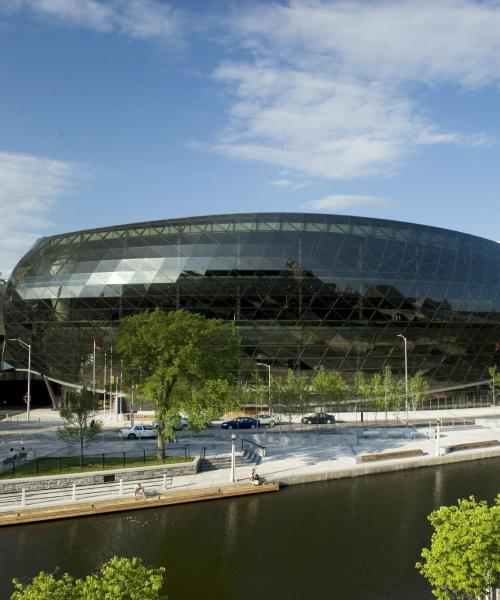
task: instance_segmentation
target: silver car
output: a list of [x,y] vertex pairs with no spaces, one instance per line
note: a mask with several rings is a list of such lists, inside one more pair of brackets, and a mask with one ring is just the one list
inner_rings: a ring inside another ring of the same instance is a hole
[[130,439],[153,438],[157,438],[157,429],[154,425],[150,424],[136,424],[129,428],[124,428],[120,430],[120,436],[123,438]]
[[279,416],[275,415],[265,414],[259,414],[254,417],[259,423],[259,427],[266,426],[273,427],[277,424],[279,424],[280,420]]

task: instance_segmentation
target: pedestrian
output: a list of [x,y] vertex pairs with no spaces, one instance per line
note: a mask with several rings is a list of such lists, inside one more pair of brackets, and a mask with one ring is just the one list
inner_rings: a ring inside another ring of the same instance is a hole
[[256,471],[256,468],[254,467],[251,472],[250,481],[253,485],[257,486],[260,485],[260,478]]
[[11,460],[11,462],[15,463],[17,459],[18,455],[18,453],[12,448],[11,448],[9,453],[9,457]]
[[145,498],[145,491],[143,487],[139,481],[135,486],[134,489],[134,496],[136,500],[139,497]]

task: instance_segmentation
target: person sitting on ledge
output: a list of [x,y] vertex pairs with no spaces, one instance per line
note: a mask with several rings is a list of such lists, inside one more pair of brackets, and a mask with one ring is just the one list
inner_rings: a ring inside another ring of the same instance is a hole
[[134,496],[136,500],[139,497],[145,498],[145,491],[143,487],[139,481],[135,486],[134,489]]
[[250,481],[253,485],[257,486],[260,485],[260,480],[259,476],[256,471],[256,468],[254,467],[251,472]]

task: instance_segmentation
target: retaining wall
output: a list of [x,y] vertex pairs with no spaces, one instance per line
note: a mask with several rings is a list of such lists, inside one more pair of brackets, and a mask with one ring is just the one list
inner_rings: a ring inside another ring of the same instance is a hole
[[74,483],[78,486],[100,484],[107,482],[123,480],[127,481],[144,480],[161,477],[165,475],[173,477],[196,474],[198,470],[199,458],[195,457],[192,461],[174,464],[137,467],[126,469],[112,469],[82,473],[76,473],[65,475],[56,475],[41,477],[32,477],[0,480],[0,493],[20,492],[23,488],[27,491],[67,488],[71,487]]

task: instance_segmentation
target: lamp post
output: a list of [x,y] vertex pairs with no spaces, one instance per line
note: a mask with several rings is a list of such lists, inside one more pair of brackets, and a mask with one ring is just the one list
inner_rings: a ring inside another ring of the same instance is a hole
[[30,419],[30,413],[31,391],[31,344],[28,344],[19,338],[10,338],[10,341],[18,342],[20,344],[24,347],[28,349],[28,368],[27,389],[27,421],[31,420]]
[[271,414],[271,366],[265,363],[257,362],[256,364],[261,366],[265,366],[268,370],[268,409]]
[[230,482],[234,483],[236,481],[235,474],[235,447],[236,435],[232,433],[231,438],[232,445],[231,456],[231,467],[230,478]]
[[401,337],[404,341],[404,346],[405,368],[405,402],[406,420],[406,424],[408,427],[408,371],[407,348],[407,338],[401,334],[397,334],[397,337]]

